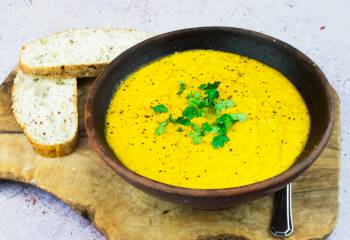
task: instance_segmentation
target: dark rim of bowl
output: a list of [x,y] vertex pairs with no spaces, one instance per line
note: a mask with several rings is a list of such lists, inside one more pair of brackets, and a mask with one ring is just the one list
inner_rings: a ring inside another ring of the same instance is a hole
[[[239,28],[229,27],[212,26],[210,27],[202,27],[183,29],[161,34],[148,39],[128,49],[113,60],[103,72],[99,75],[90,88],[86,103],[85,116],[86,131],[91,145],[108,165],[115,171],[123,177],[130,180],[134,183],[150,188],[157,191],[161,191],[174,194],[198,197],[222,197],[240,195],[262,191],[273,187],[280,186],[284,183],[289,182],[299,175],[313,163],[322,152],[329,140],[334,126],[335,110],[335,102],[332,91],[333,91],[324,74],[314,62],[300,51],[288,44],[282,41],[261,33],[249,30]],[[121,164],[114,160],[115,156],[111,156],[99,141],[94,127],[94,118],[92,115],[92,108],[95,97],[107,74],[109,68],[113,68],[117,64],[131,52],[149,43],[149,42],[185,32],[208,30],[213,30],[233,32],[251,36],[269,41],[293,52],[304,61],[313,66],[320,80],[326,91],[326,95],[328,102],[328,108],[329,114],[328,125],[321,138],[310,153],[289,168],[285,171],[275,176],[262,181],[237,187],[217,189],[203,189],[187,188],[171,185],[153,180],[138,174],[132,171]]]

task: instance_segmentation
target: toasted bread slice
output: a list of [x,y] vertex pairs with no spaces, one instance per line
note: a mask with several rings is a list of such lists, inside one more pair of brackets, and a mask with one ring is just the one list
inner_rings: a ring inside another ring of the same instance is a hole
[[75,78],[62,79],[39,77],[37,76],[24,74],[22,71],[18,70],[14,82],[12,91],[13,111],[16,119],[31,143],[35,151],[41,155],[47,157],[57,157],[69,154],[74,150],[77,144],[78,123],[77,100],[77,82]]
[[77,29],[75,30],[69,30],[57,33],[44,38],[39,39],[23,46],[20,51],[20,67],[24,73],[31,74],[54,77],[96,77],[105,67],[113,59],[128,48],[151,36],[145,33],[134,30],[120,29]]

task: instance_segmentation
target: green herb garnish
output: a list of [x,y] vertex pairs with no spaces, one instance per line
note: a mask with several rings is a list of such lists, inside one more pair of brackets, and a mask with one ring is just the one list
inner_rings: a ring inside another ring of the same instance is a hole
[[226,134],[229,130],[235,121],[231,116],[230,114],[223,114],[222,116],[218,117],[216,123],[218,127],[219,127],[222,132]]
[[[168,123],[178,124],[184,126],[190,126],[192,130],[187,134],[191,139],[194,144],[199,144],[205,135],[210,133],[215,134],[211,144],[214,149],[221,148],[230,140],[227,135],[233,125],[237,122],[246,121],[247,117],[244,113],[228,113],[222,114],[221,112],[236,105],[232,99],[219,99],[220,94],[218,88],[221,82],[217,81],[213,83],[202,84],[197,88],[201,90],[199,91],[190,92],[186,97],[188,101],[188,105],[182,112],[182,116],[175,118],[170,113],[168,120],[161,123],[160,124],[155,131],[156,136],[163,134]],[[206,117],[211,120],[215,117],[217,119],[211,123],[207,122],[203,123],[200,127],[191,120],[200,117]],[[162,104],[153,107],[155,112],[160,113],[168,112],[168,109]],[[180,82],[180,86],[177,95],[181,95],[184,91],[186,86],[184,82]],[[181,127],[179,127],[176,132],[182,132],[185,130]],[[202,95],[203,91],[205,95]]]
[[176,123],[175,119],[172,117],[172,114],[170,114],[168,120],[168,121],[172,123]]
[[168,121],[174,124],[180,124],[185,126],[189,126],[191,123],[190,119],[189,119],[185,117],[181,116],[175,119],[173,117],[171,113],[168,119]]
[[189,106],[183,110],[182,114],[189,119],[192,119],[197,117],[201,117],[202,115],[202,109],[192,106]]
[[211,143],[214,148],[221,148],[225,145],[224,144],[230,140],[227,136],[227,135],[222,133],[218,135],[213,138],[212,143]]
[[199,89],[206,90],[213,89],[217,89],[221,82],[219,81],[215,81],[214,83],[210,83],[202,84],[199,86]]
[[246,114],[242,113],[237,113],[235,114],[230,114],[231,118],[235,121],[243,122],[244,121],[248,119],[246,118],[248,118]]
[[191,125],[192,129],[194,130],[188,134],[194,144],[199,144],[204,136],[205,135],[202,131],[197,124],[193,123]]
[[212,132],[213,128],[207,121],[205,124],[204,122],[201,126],[201,130],[204,134]]
[[201,93],[197,91],[193,93],[191,92],[187,95],[187,99],[188,99],[189,106],[193,106],[197,107],[201,105]]
[[197,131],[193,131],[188,134],[194,144],[199,144],[204,136],[203,134],[202,136],[202,133]]
[[185,90],[186,86],[185,82],[181,81],[180,80],[180,84],[179,89],[177,93],[177,95],[179,95],[180,96],[183,92]]
[[190,119],[186,118],[181,116],[174,120],[174,123],[177,123],[185,126],[189,126],[191,123]]
[[168,123],[167,121],[163,121],[163,122],[159,124],[159,125],[155,130],[155,135],[156,135],[158,136],[163,134],[165,130],[165,126],[166,127]]
[[199,89],[204,90],[206,96],[203,100],[202,98],[201,106],[206,107],[210,107],[214,105],[214,100],[218,98],[219,96],[219,91],[216,89],[219,87],[220,83],[221,82],[217,81],[213,83],[211,83],[203,84],[199,86]]
[[216,114],[219,115],[221,111],[222,111],[228,108],[233,107],[235,106],[235,102],[233,100],[229,99],[225,100],[221,99],[217,101],[214,105],[214,109]]
[[158,113],[164,113],[168,112],[168,111],[167,107],[163,104],[160,104],[152,107],[155,112]]

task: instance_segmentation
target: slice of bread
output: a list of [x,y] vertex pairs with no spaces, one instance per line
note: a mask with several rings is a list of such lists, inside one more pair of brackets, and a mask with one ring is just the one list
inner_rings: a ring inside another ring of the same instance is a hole
[[135,30],[119,29],[77,29],[75,30],[69,30],[57,33],[37,40],[22,46],[20,53],[20,67],[24,73],[31,74],[54,77],[96,77],[105,67],[113,59],[128,48],[142,41],[151,36],[151,35]]
[[35,151],[41,155],[47,157],[57,157],[69,154],[74,150],[77,144],[78,123],[77,100],[77,82],[75,78],[62,79],[48,78],[25,74],[20,70],[18,70],[14,82],[12,91],[13,111],[16,119],[31,143]]

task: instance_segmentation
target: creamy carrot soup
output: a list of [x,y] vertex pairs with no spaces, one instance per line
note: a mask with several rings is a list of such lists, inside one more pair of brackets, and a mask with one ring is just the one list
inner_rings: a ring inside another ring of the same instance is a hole
[[310,119],[307,108],[300,94],[284,75],[262,63],[246,57],[226,52],[210,50],[190,50],[169,55],[142,67],[126,78],[118,88],[110,103],[105,122],[105,133],[107,141],[117,157],[128,168],[141,175],[167,184],[189,188],[210,189],[236,187],[261,181],[279,174],[291,166],[301,152],[307,140],[310,126]]

